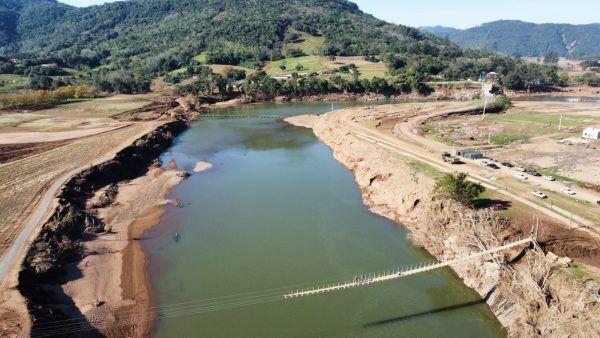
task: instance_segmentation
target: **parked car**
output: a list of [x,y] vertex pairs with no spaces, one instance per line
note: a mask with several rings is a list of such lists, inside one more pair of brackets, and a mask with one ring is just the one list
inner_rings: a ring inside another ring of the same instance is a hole
[[487,159],[482,159],[481,161],[480,159],[480,164],[484,166],[486,166],[491,162]]
[[501,203],[498,203],[491,205],[490,208],[491,209],[495,211],[507,210],[505,209],[507,209],[505,205]]
[[500,168],[497,164],[493,163],[489,163],[487,166],[493,169],[500,169]]
[[536,191],[532,192],[533,195],[539,198],[544,199],[548,197],[544,192],[540,191]]
[[512,168],[514,166],[509,162],[504,162],[502,163],[501,164],[501,165],[508,168]]
[[535,177],[539,177],[542,176],[540,173],[534,170],[527,170],[526,173],[530,175]]
[[544,176],[544,180],[545,179],[549,181],[556,181],[555,177],[548,175],[549,176]]
[[525,168],[521,167],[517,167],[514,169],[521,172],[525,172]]
[[523,180],[527,180],[528,179],[526,175],[522,173],[516,173],[515,176],[519,179]]
[[566,187],[561,190],[561,191],[566,194],[570,195],[574,195],[576,194],[571,188],[567,187]]

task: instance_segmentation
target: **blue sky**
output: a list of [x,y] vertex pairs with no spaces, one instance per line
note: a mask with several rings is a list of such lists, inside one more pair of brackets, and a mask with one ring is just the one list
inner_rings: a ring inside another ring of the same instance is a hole
[[[465,28],[500,19],[515,19],[539,23],[553,22],[578,24],[600,22],[600,0],[504,0],[500,1],[480,0],[411,0],[407,1],[397,0],[352,0],[359,5],[362,10],[386,21],[418,27],[438,25]],[[106,0],[59,0],[59,1],[80,7],[107,2]]]

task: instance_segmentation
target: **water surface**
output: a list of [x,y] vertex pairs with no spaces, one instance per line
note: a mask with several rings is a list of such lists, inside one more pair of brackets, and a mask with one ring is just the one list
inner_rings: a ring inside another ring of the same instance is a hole
[[[181,167],[191,170],[198,160],[207,161],[214,165],[212,170],[194,175],[175,189],[173,194],[185,204],[183,208],[169,207],[160,225],[149,232],[144,243],[149,256],[149,271],[157,305],[162,306],[218,297],[304,284],[318,284],[323,281],[351,279],[356,275],[430,261],[431,257],[426,252],[411,245],[407,239],[407,232],[390,221],[372,214],[362,205],[360,193],[350,172],[333,160],[331,151],[314,137],[310,130],[289,126],[279,120],[242,118],[201,120],[176,140],[171,150],[163,155],[163,160],[175,159]],[[216,311],[195,312],[158,322],[155,337],[496,337],[506,335],[487,306],[449,270],[441,270],[391,282],[305,298],[275,301]],[[287,116],[308,113],[321,113],[332,109],[329,104],[265,104],[244,108],[235,108],[219,111],[226,115],[268,115]],[[173,237],[177,231],[180,235],[178,242]]]

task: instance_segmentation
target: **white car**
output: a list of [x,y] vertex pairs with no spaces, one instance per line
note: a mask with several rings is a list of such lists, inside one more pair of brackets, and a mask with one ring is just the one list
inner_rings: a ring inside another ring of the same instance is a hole
[[526,175],[521,173],[516,173],[515,176],[516,177],[521,180],[526,180],[528,179]]
[[490,162],[490,161],[486,159],[482,159],[481,161],[480,159],[480,164],[484,166],[488,165]]
[[514,169],[521,172],[525,172],[525,168],[521,167],[517,167]]
[[549,176],[544,176],[544,179],[548,181],[556,181],[555,177],[551,176],[547,175]]
[[567,187],[566,187],[561,190],[561,191],[566,194],[570,195],[574,195],[576,194],[571,188]]
[[539,198],[544,199],[548,197],[546,194],[541,191],[536,191],[532,192],[533,195]]

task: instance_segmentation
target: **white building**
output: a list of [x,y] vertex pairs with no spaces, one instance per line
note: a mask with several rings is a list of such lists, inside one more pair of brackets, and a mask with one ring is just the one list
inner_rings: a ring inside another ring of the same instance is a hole
[[593,128],[592,127],[584,129],[582,137],[585,139],[600,140],[600,128]]

